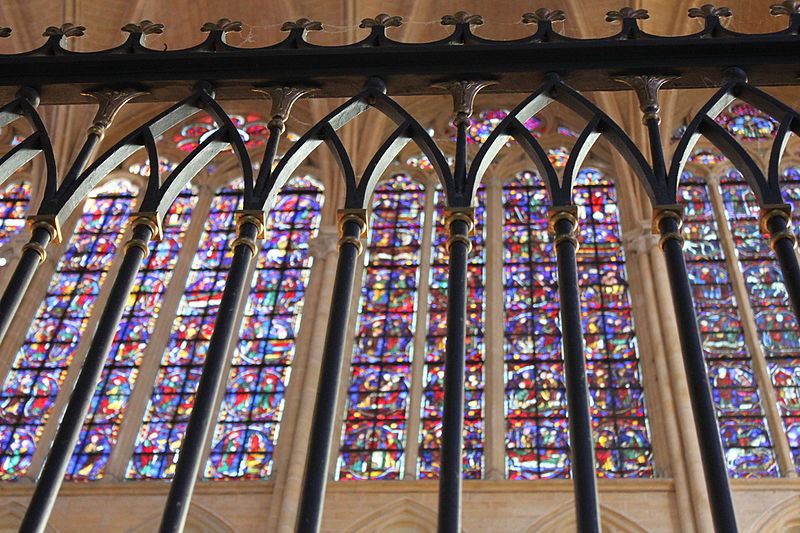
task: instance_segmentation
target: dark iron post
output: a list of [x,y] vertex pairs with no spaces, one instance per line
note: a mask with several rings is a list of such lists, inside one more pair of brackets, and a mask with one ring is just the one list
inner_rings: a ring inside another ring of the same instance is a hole
[[680,230],[682,219],[682,209],[679,205],[668,208],[657,209],[654,218],[654,230],[661,234],[660,245],[665,257],[672,294],[687,381],[702,458],[706,483],[715,530],[719,533],[736,533],[738,529],[730,489],[724,452],[715,415],[715,407],[706,368],[691,289],[682,248],[683,240]]
[[320,528],[328,474],[334,427],[337,417],[338,393],[342,369],[345,343],[347,336],[357,257],[364,251],[360,238],[365,233],[367,225],[365,210],[340,210],[340,226],[339,255],[334,282],[330,312],[320,371],[320,379],[316,396],[297,524],[296,529],[297,533],[317,533]]
[[[699,445],[703,461],[704,473],[714,527],[718,533],[736,533],[738,530],[727,473],[726,461],[715,414],[715,406],[708,377],[689,279],[682,248],[683,242],[681,231],[683,208],[677,204],[657,206],[654,211],[653,232],[661,234],[660,247],[664,254],[678,328],[678,332]],[[666,184],[666,168],[659,126],[660,122],[658,96],[659,89],[673,78],[656,76],[641,75],[618,78],[628,84],[636,91],[647,130],[655,178]]]
[[[446,226],[449,233],[447,244],[449,252],[447,318],[443,389],[444,394],[442,422],[438,522],[437,532],[442,533],[462,533],[462,508],[463,434],[466,343],[468,255],[471,248],[470,234],[474,227],[474,208],[463,206],[471,204],[472,199],[467,178],[467,131],[471,124],[470,117],[473,111],[474,98],[481,89],[496,82],[489,81],[473,81],[460,80],[439,85],[449,91],[453,97],[454,125],[457,131],[453,177],[454,191],[448,191],[448,204]],[[462,23],[483,23],[479,15],[468,17],[466,13],[460,12],[453,16]],[[446,16],[441,22],[445,24]]]
[[760,226],[762,233],[770,235],[770,244],[775,253],[783,275],[785,285],[795,316],[800,317],[800,268],[795,250],[796,238],[791,229],[791,205],[787,204],[761,206]]
[[[29,218],[31,222],[31,239],[24,245],[22,256],[0,301],[0,340],[1,342],[32,280],[37,268],[46,258],[46,248],[50,242],[61,243],[60,219],[70,215],[49,211]],[[134,89],[98,89],[84,94],[97,100],[99,105],[92,124],[88,129],[86,138],[76,158],[64,178],[61,187],[68,187],[72,185],[86,166],[120,108],[126,103],[144,93]],[[61,210],[68,199],[59,199],[55,184],[48,184],[52,186],[54,197],[45,197],[43,202],[52,202],[57,206],[55,210]]]
[[101,316],[98,326],[55,436],[52,447],[44,464],[28,508],[20,528],[20,533],[43,533],[46,527],[79,435],[87,411],[90,405],[129,295],[134,284],[140,265],[149,252],[148,243],[152,237],[160,238],[161,228],[156,213],[139,215],[133,222],[134,229],[132,239],[125,245],[125,256],[110,293],[108,303]]
[[58,219],[54,216],[38,216],[29,218],[31,229],[31,238],[23,247],[23,253],[0,300],[0,342],[4,337],[10,324],[28,288],[39,265],[45,261],[47,256],[46,249],[50,242],[61,242],[61,233]]
[[441,445],[441,470],[440,474],[438,532],[461,533],[464,396],[466,344],[468,254],[472,246],[469,237],[474,227],[473,208],[450,209],[445,223],[450,235],[447,242],[449,257],[448,274],[447,335],[446,344],[443,411]]
[[218,392],[224,384],[224,371],[230,344],[234,334],[237,313],[243,296],[246,292],[250,262],[256,256],[257,246],[255,239],[262,235],[264,230],[263,220],[251,215],[243,215],[237,221],[237,238],[232,242],[233,256],[202,371],[193,406],[181,448],[174,478],[171,482],[159,532],[164,533],[180,533],[183,529],[192,495],[201,467],[201,463],[211,425],[214,421],[214,409]]
[[[256,239],[265,239],[266,223],[266,213],[262,210],[242,210],[237,213],[237,238],[232,242],[233,256],[203,368],[194,403],[181,448],[174,478],[171,484],[160,527],[160,533],[179,533],[183,531],[193,491],[202,466],[201,462],[207,445],[209,431],[215,420],[215,408],[217,396],[224,390],[224,371],[227,365],[227,353],[236,333],[237,312],[243,297],[247,292],[251,278],[249,267],[252,260],[257,257]],[[268,124],[269,136],[258,181],[270,178],[272,166],[277,154],[280,139],[285,130],[285,122],[295,101],[310,90],[287,87],[268,87],[254,90],[269,95],[272,101],[272,118]]]
[[576,234],[578,229],[577,208],[573,206],[553,208],[550,213],[549,222],[550,233],[554,236],[554,246],[557,258],[558,283],[562,337],[562,346],[569,425],[571,470],[575,495],[575,506],[577,529],[580,533],[600,533],[599,502],[596,483],[595,453],[590,408],[590,399],[586,371],[576,253],[578,248]]

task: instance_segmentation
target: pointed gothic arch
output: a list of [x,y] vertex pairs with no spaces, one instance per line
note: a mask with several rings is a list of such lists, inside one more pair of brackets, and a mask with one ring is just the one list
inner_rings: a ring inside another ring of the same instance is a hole
[[[534,522],[524,533],[570,533],[576,530],[576,523],[573,503],[570,501],[563,504],[550,513],[545,515]],[[645,529],[623,514],[602,504],[600,510],[602,528],[605,533],[648,533]]]

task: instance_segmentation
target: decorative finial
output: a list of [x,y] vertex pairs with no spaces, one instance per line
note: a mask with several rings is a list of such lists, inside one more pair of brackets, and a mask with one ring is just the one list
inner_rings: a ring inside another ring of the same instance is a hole
[[448,26],[459,24],[482,25],[484,21],[481,15],[471,15],[465,11],[459,11],[452,15],[444,15],[441,20],[441,25]]
[[434,85],[434,87],[446,88],[453,96],[454,111],[455,117],[453,122],[455,126],[462,122],[468,124],[473,111],[473,105],[475,97],[480,90],[488,86],[496,84],[496,81],[473,81],[459,80]]
[[636,92],[643,115],[642,122],[646,124],[648,120],[654,119],[660,124],[660,106],[658,100],[658,92],[664,84],[676,78],[677,76],[630,75],[617,77],[616,79],[629,85]]
[[523,14],[522,21],[524,24],[528,24],[548,21],[553,22],[566,20],[566,13],[562,10],[551,10],[544,8],[540,8],[535,11],[536,12]]
[[301,97],[317,90],[313,88],[278,86],[271,87],[260,87],[252,90],[255,92],[265,94],[269,96],[272,102],[271,111],[272,118],[268,124],[268,127],[277,126],[281,132],[285,131],[285,127],[284,123],[289,116],[293,104]]
[[617,11],[609,11],[606,15],[606,22],[622,21],[624,19],[636,19],[641,20],[648,19],[649,17],[648,11],[644,9],[634,9],[630,7],[624,7]]
[[67,37],[79,37],[84,35],[86,28],[82,26],[78,26],[71,23],[63,23],[60,27],[52,26],[47,27],[42,35],[46,37],[60,36]]
[[222,31],[223,33],[236,32],[242,31],[242,21],[233,21],[227,18],[222,18],[215,22],[207,22],[199,29],[203,32]]
[[402,16],[392,16],[382,13],[373,18],[364,18],[359,25],[360,28],[383,27],[398,27],[402,25],[403,21]]
[[89,91],[82,94],[93,98],[98,101],[99,106],[93,121],[93,125],[88,129],[87,134],[95,134],[102,138],[106,129],[110,126],[116,114],[123,105],[129,101],[139,96],[146,94],[146,92],[131,88],[123,89],[116,89],[104,88],[99,90]]
[[323,26],[322,22],[318,21],[314,21],[307,18],[301,18],[293,22],[284,22],[281,27],[281,31],[289,31],[299,29],[306,31],[319,31],[323,30]]
[[716,7],[711,4],[706,4],[698,8],[690,8],[688,11],[688,18],[703,18],[712,16],[719,17],[728,17],[732,16],[732,11],[727,7]]
[[136,23],[131,23],[127,24],[120,29],[123,31],[128,32],[133,34],[138,33],[145,35],[160,34],[164,31],[164,24],[155,23],[146,19]]
[[8,27],[0,27],[0,38],[3,38],[8,37],[11,35],[12,29]]
[[770,7],[770,14],[774,16],[800,14],[800,1],[796,0],[784,0],[783,2],[779,3],[772,4]]

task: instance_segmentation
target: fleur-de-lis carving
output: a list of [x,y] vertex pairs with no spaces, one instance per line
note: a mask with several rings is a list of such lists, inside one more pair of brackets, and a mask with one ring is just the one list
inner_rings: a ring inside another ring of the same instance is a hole
[[398,27],[402,25],[403,21],[402,16],[392,16],[382,13],[373,18],[364,18],[359,25],[360,28],[381,27]]
[[10,36],[12,31],[12,29],[8,27],[0,27],[0,38],[5,38]]
[[634,9],[630,7],[624,7],[617,11],[609,11],[606,15],[606,22],[620,21],[627,18],[641,20],[648,19],[649,17],[648,11],[644,9]]
[[732,16],[732,11],[727,7],[716,7],[711,4],[706,4],[698,8],[692,8],[688,10],[688,14],[689,18],[703,18],[711,16],[722,17],[728,17]]
[[785,0],[781,3],[775,3],[770,6],[770,14],[774,16],[785,15],[800,14],[800,1],[796,0]]
[[459,11],[452,15],[444,15],[441,20],[441,25],[447,26],[459,24],[482,25],[484,21],[481,15],[471,15],[465,11]]
[[544,8],[540,8],[535,11],[536,12],[523,14],[522,22],[526,24],[536,23],[546,21],[554,22],[566,20],[566,13],[562,10],[551,10]]
[[311,20],[307,18],[301,18],[293,22],[284,22],[281,27],[281,31],[289,31],[297,29],[301,29],[307,31],[319,31],[323,30],[323,26],[322,22],[318,21]]
[[78,26],[71,23],[63,23],[60,27],[52,26],[47,27],[42,35],[46,37],[58,36],[71,37],[79,37],[84,35],[86,28],[82,26]]
[[227,18],[222,18],[215,22],[206,22],[201,28],[201,32],[222,31],[223,33],[238,32],[242,31],[242,21],[233,21]]
[[146,35],[157,34],[161,34],[164,30],[164,24],[155,23],[146,19],[136,23],[129,23],[122,27],[120,30],[131,33],[138,33]]

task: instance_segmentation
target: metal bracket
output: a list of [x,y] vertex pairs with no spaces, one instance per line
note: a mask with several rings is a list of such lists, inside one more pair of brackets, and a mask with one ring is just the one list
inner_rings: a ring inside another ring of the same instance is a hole
[[251,223],[257,227],[257,232],[256,239],[262,239],[266,238],[266,212],[259,210],[238,210],[236,213],[236,219],[237,235],[239,234],[241,226],[246,223]]
[[56,215],[34,215],[27,217],[27,219],[31,233],[38,228],[46,229],[51,234],[51,242],[55,244],[62,242],[62,233],[59,220]]
[[163,228],[161,220],[157,212],[141,212],[134,217],[131,223],[134,228],[140,225],[144,225],[150,228],[151,232],[150,240],[161,240],[163,237]]

